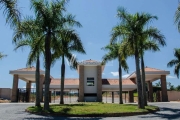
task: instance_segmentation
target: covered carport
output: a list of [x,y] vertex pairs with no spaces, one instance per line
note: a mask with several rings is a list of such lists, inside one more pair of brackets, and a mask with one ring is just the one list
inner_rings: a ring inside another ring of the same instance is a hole
[[[31,84],[34,83],[35,83],[35,74],[36,68],[32,66],[33,67],[19,69],[15,70],[11,70],[10,69],[9,74],[13,75],[13,82],[12,89],[11,98],[11,102],[18,102],[18,87],[19,79],[20,79],[26,82],[26,92],[28,93],[27,97],[28,96],[27,98],[30,98],[31,88]],[[39,88],[40,94],[40,99],[42,102],[43,98],[43,88],[44,78],[45,72],[42,70],[40,70],[40,84]],[[26,102],[29,102],[29,99],[27,99]]]
[[[160,98],[162,102],[167,102],[168,100],[167,91],[166,76],[170,74],[170,72],[168,71],[157,69],[155,68],[145,67],[145,74],[146,80],[145,80],[148,85],[149,97],[149,101],[152,102],[153,102],[153,91],[152,82],[160,79],[161,85],[161,98]],[[136,72],[133,72],[129,77],[128,75],[128,79],[131,79],[135,84],[136,82]]]

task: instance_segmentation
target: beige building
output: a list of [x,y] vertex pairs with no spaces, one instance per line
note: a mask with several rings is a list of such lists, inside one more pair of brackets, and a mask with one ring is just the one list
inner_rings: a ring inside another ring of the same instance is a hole
[[[119,91],[119,80],[117,79],[108,79],[102,78],[102,73],[104,69],[104,65],[103,67],[100,62],[93,60],[85,60],[87,61],[79,62],[78,65],[78,70],[79,78],[77,78],[65,79],[64,84],[64,89],[65,91],[72,90],[77,90],[78,92],[78,98],[79,102],[88,101],[96,101],[101,102],[102,100],[102,92],[108,91],[112,92],[117,91]],[[149,100],[149,101],[153,101],[153,95],[152,82],[159,79],[161,80],[161,86],[162,90],[161,101],[166,102],[164,101],[168,101],[167,91],[166,84],[166,75],[170,74],[170,72],[153,68],[147,67],[145,69],[146,79],[147,84],[148,82]],[[30,68],[26,68],[14,70],[9,71],[11,72],[9,73],[13,75],[13,84],[12,88],[11,101],[14,102],[18,102],[17,98],[18,82],[19,79],[26,81],[26,89],[30,92],[31,83],[35,83],[35,69],[37,68],[32,67]],[[123,91],[127,91],[129,94],[128,99],[129,97],[129,102],[133,102],[133,90],[137,89],[136,80],[136,74],[134,71],[133,73],[122,81],[122,89]],[[50,87],[50,91],[55,90],[60,90],[60,79],[55,79],[51,77]],[[41,74],[40,81],[40,87],[41,101],[43,96],[44,80],[44,76],[45,72],[41,70],[40,73]]]

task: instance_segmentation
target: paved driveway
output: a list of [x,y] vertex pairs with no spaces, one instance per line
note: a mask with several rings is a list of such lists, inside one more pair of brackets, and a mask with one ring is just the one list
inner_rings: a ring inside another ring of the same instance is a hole
[[174,103],[168,102],[170,103],[150,103],[151,105],[155,105],[160,107],[160,111],[157,112],[152,114],[143,115],[126,117],[113,117],[106,118],[102,117],[92,118],[87,118],[79,117],[81,118],[65,117],[45,117],[43,116],[30,114],[25,112],[24,110],[29,106],[31,106],[35,104],[19,103],[13,103],[3,104],[5,103],[0,104],[0,120],[45,120],[80,120],[84,119],[91,120],[120,120],[118,119],[125,120],[145,120],[143,119],[152,120],[180,120],[180,103]]

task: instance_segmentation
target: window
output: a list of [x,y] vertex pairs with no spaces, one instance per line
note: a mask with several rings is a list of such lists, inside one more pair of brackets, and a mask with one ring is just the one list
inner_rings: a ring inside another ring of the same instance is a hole
[[94,81],[87,81],[87,86],[94,86]]
[[87,77],[87,86],[94,86],[94,77]]
[[87,80],[93,80],[94,82],[94,77],[87,77]]

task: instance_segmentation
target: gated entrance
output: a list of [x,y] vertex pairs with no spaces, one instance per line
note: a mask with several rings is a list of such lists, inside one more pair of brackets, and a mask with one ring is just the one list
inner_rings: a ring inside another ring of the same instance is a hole
[[19,88],[18,91],[17,98],[18,102],[35,102],[35,89],[33,88],[25,89],[27,88]]

